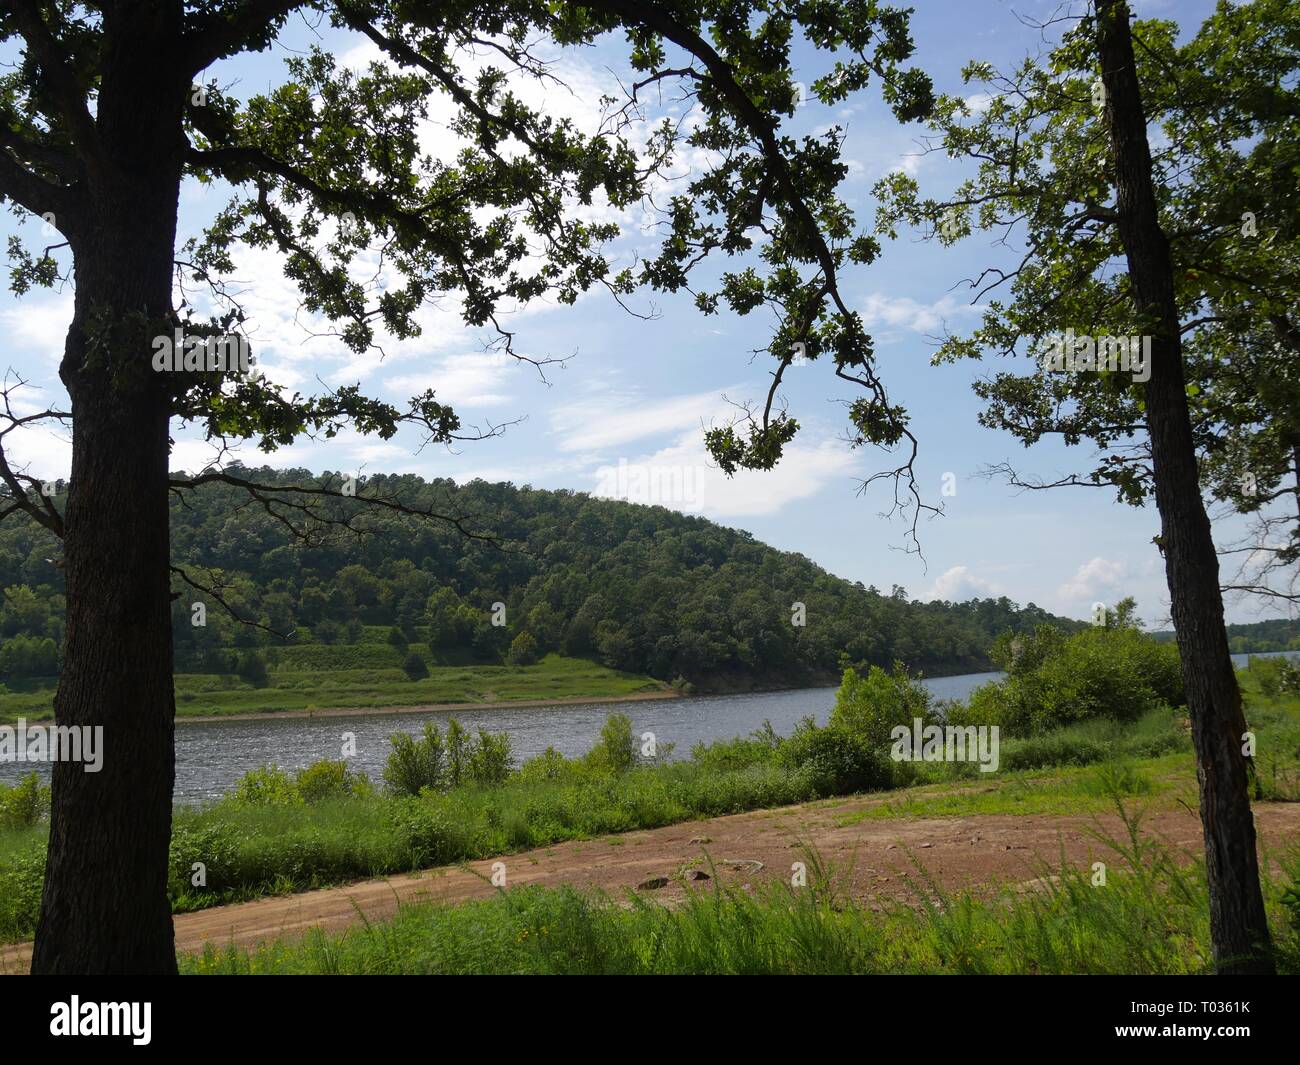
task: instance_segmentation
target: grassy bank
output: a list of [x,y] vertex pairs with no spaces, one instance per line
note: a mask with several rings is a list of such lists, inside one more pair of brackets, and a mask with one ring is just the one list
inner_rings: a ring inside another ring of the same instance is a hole
[[[307,646],[283,649],[287,657],[271,663],[264,686],[258,687],[233,674],[178,674],[175,679],[177,718],[341,708],[381,708],[403,706],[620,697],[647,692],[671,692],[671,686],[649,677],[610,669],[588,660],[549,655],[532,665],[426,665],[428,677],[412,680],[403,670],[395,647],[374,644],[360,647]],[[22,716],[31,721],[52,718],[54,689],[52,677],[35,690],[10,692],[0,697],[0,722],[11,722]]]
[[[201,954],[181,957],[183,974],[867,974],[876,973],[1017,974],[1198,974],[1212,971],[1206,890],[1200,867],[1181,868],[1130,819],[1131,835],[1110,841],[1115,854],[1106,886],[1094,886],[1087,872],[1068,867],[1044,871],[1042,891],[987,899],[945,894],[921,877],[914,903],[872,911],[838,894],[839,871],[805,852],[810,882],[799,889],[778,882],[757,893],[721,887],[689,892],[685,904],[668,909],[630,892],[623,900],[569,889],[516,888],[487,901],[451,906],[405,904],[391,921],[368,923],[334,935],[312,930],[305,938],[273,941],[253,949],[210,946]],[[1300,972],[1300,852],[1287,859],[1287,878],[1265,885],[1280,972]]]

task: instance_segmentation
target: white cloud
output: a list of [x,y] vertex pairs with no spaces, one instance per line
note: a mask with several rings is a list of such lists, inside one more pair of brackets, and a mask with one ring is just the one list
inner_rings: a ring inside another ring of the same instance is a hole
[[958,602],[966,599],[1000,595],[1002,591],[999,586],[976,575],[965,565],[959,565],[950,568],[937,578],[928,594],[924,598],[931,600]]
[[1125,563],[1095,557],[1080,566],[1073,577],[1058,589],[1058,596],[1065,601],[1092,601],[1108,592],[1116,591],[1128,577],[1128,569]]
[[512,371],[531,370],[503,352],[480,352],[443,356],[436,359],[434,365],[426,369],[387,378],[383,383],[385,388],[399,393],[403,399],[433,388],[439,402],[448,403],[457,408],[469,406],[498,406],[512,399],[512,393],[502,386],[509,382]]
[[901,173],[909,177],[917,177],[924,157],[919,153],[908,153],[901,156],[889,169],[886,173]]
[[854,477],[857,458],[840,441],[832,440],[791,445],[778,465],[770,471],[741,471],[731,478],[713,465],[698,431],[684,433],[674,445],[641,457],[625,458],[594,471],[592,493],[647,504],[655,504],[716,519],[739,518],[776,513],[792,503],[811,498],[832,482]]
[[553,434],[559,437],[557,447],[562,451],[594,451],[692,427],[698,430],[719,408],[719,391],[711,391],[656,400],[648,400],[636,392],[607,391],[561,406],[551,416]]
[[904,296],[890,296],[881,292],[873,292],[867,296],[863,308],[864,323],[869,327],[881,325],[904,328],[915,332],[931,334],[943,329],[946,319],[977,314],[981,309],[957,298],[950,294],[946,294],[933,303],[925,304]]
[[63,357],[65,341],[74,311],[74,301],[72,291],[60,294],[27,299],[0,312],[0,324],[3,328],[8,346],[32,349],[49,365],[56,367]]

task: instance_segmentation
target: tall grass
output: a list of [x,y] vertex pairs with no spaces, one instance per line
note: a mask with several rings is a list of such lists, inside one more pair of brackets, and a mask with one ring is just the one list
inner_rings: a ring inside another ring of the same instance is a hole
[[[663,907],[631,892],[623,899],[569,889],[517,888],[482,901],[451,907],[422,902],[403,904],[391,921],[365,923],[340,934],[315,931],[301,939],[272,941],[252,949],[211,944],[201,953],[180,958],[184,973],[439,974],[854,974],[887,973],[1016,974],[1194,974],[1211,972],[1206,890],[1201,866],[1183,866],[1162,844],[1141,834],[1137,820],[1122,808],[1124,833],[1103,839],[1113,856],[1104,886],[1097,884],[1093,870],[1062,865],[1050,875],[1045,868],[1040,890],[1003,892],[991,898],[944,893],[922,872],[912,905],[888,904],[878,911],[841,894],[841,871],[807,850],[808,885],[799,889],[777,881],[754,893],[717,884],[688,892],[680,905]],[[1287,917],[1281,885],[1267,883],[1280,967],[1284,972],[1300,972],[1297,930]],[[1288,858],[1291,881],[1300,880],[1300,855]]]

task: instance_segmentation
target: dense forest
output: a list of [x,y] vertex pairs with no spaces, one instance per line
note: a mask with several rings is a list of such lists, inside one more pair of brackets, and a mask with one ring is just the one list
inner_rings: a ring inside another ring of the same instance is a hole
[[[1253,623],[1228,624],[1226,628],[1232,653],[1262,653],[1300,650],[1300,619],[1272,619]],[[1174,641],[1175,635],[1171,630],[1152,633],[1156,639],[1163,641]]]
[[[252,500],[244,489],[217,482],[173,499],[171,514],[175,567],[173,611],[177,672],[234,673],[250,649],[287,643],[344,645],[361,641],[364,627],[390,626],[394,644],[426,643],[435,662],[527,662],[552,651],[710,690],[837,679],[841,665],[891,664],[895,659],[930,675],[991,669],[988,647],[1003,630],[1024,631],[1051,619],[1069,629],[1078,625],[1002,598],[959,603],[911,601],[899,586],[887,594],[835,577],[801,555],[773,550],[746,533],[665,509],[501,483],[436,481],[381,475],[361,480],[355,492],[445,518],[423,517],[334,497],[321,499],[310,514]],[[31,522],[0,528],[0,636],[0,680],[56,674],[63,632],[62,576],[54,540]],[[338,476],[234,467],[228,472],[264,484],[341,485]],[[343,652],[321,650],[322,664]]]

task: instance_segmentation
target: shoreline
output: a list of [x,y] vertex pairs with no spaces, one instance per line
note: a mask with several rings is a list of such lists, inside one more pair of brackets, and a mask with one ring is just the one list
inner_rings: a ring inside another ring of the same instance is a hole
[[236,720],[249,721],[326,717],[376,716],[478,709],[540,708],[687,698],[683,693],[671,690],[663,690],[602,697],[598,696],[571,697],[535,700],[525,699],[481,702],[437,703],[405,706],[351,707],[329,707],[313,709],[266,711],[217,715],[195,715],[177,716],[173,719],[177,725],[185,723],[212,723]]

